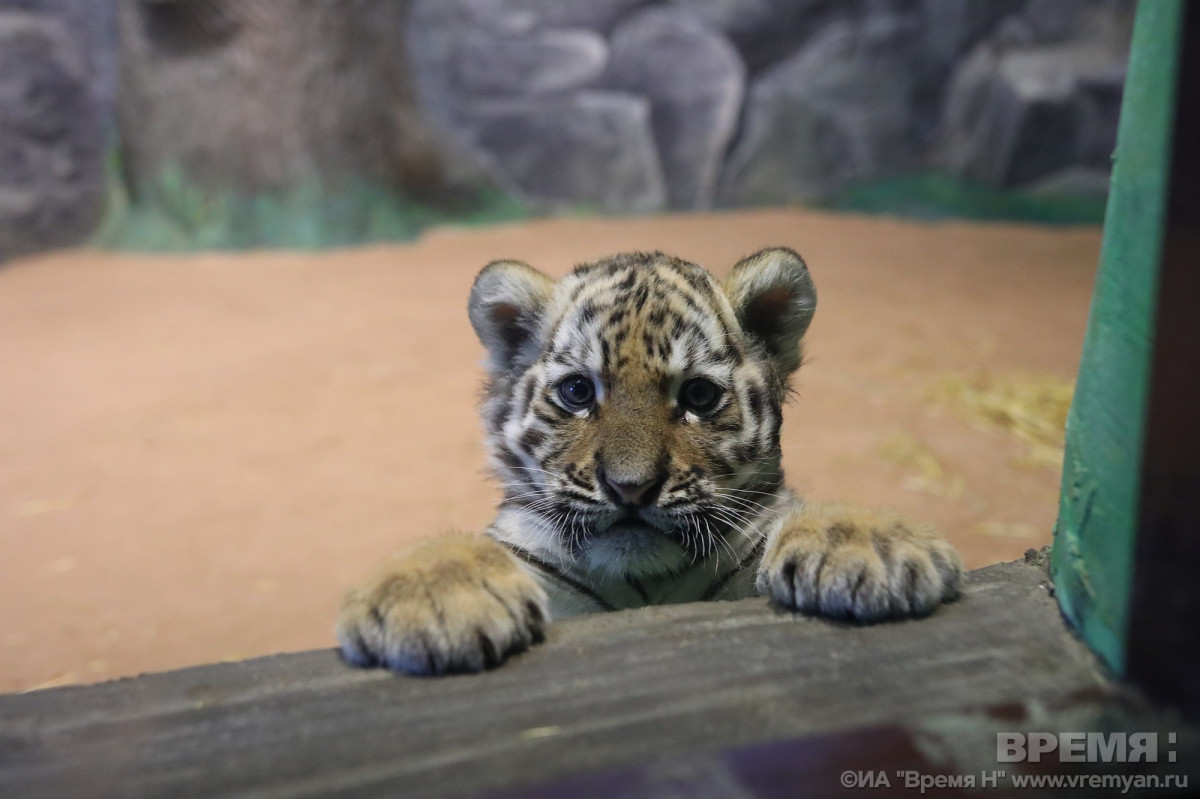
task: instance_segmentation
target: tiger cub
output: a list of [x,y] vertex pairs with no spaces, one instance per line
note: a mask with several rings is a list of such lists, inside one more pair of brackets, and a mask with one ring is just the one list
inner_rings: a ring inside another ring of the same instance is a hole
[[747,257],[720,283],[700,266],[660,253],[627,253],[583,265],[557,282],[521,262],[497,261],[481,270],[470,293],[469,319],[487,351],[487,389],[482,411],[491,463],[503,486],[504,500],[486,535],[451,534],[430,539],[397,554],[369,578],[348,592],[335,628],[342,652],[351,663],[425,674],[483,670],[538,641],[551,618],[657,604],[766,595],[787,609],[862,622],[927,614],[958,593],[963,568],[954,549],[934,532],[891,513],[838,504],[807,504],[783,485],[780,442],[781,409],[801,360],[801,341],[816,308],[816,290],[803,260],[790,249],[774,248]]

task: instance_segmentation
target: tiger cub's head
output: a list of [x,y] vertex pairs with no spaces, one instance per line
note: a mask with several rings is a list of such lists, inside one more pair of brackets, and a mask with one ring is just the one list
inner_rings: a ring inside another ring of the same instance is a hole
[[801,363],[801,339],[815,311],[816,291],[804,262],[794,251],[766,249],[738,263],[722,284],[700,266],[659,253],[624,253],[579,267],[557,282],[521,262],[500,261],[487,265],[475,280],[469,303],[470,320],[487,351],[488,388],[483,412],[491,460],[504,486],[505,505],[538,531],[540,544],[591,569],[637,577],[670,572],[727,547],[727,540],[745,530],[781,488],[779,431],[789,377]]

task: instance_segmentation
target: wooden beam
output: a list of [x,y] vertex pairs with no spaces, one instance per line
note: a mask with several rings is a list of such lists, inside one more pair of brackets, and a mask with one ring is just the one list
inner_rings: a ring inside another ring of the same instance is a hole
[[[428,679],[350,668],[331,649],[214,665],[96,685],[0,697],[0,796],[225,796],[264,797],[389,795],[430,797],[522,787],[650,762],[717,763],[722,749],[748,774],[767,768],[829,783],[810,793],[843,795],[836,774],[818,769],[820,761],[868,769],[996,768],[996,730],[1060,730],[1049,710],[1085,697],[1107,697],[1109,686],[1094,656],[1063,624],[1042,562],[999,564],[968,574],[963,598],[925,619],[863,627],[786,613],[761,600],[700,603],[592,615],[552,625],[545,643],[488,674]],[[1111,729],[1117,717],[1110,708],[1059,722],[1063,729]],[[797,749],[760,747],[804,736]],[[1151,722],[1135,716],[1133,730]]]
[[1140,478],[1140,498],[1127,651],[1127,676],[1151,695],[1180,707],[1194,719],[1200,717],[1200,587],[1200,412],[1200,4],[1185,4],[1176,88],[1169,185],[1146,413],[1144,450]]
[[1138,6],[1122,110],[1102,252],[1073,403],[1068,420],[1060,510],[1055,530],[1052,571],[1063,611],[1098,654],[1117,672],[1125,671],[1148,389],[1165,226],[1180,33],[1184,3],[1180,0],[1151,0]]

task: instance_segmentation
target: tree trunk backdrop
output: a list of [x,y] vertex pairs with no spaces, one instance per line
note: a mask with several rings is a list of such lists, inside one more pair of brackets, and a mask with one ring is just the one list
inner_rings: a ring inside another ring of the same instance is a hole
[[186,179],[209,191],[230,189],[249,194],[287,190],[314,183],[334,189],[351,179],[360,179],[428,199],[439,192],[442,172],[434,142],[415,109],[404,45],[408,3],[394,0],[343,0],[335,3],[298,0],[120,0],[119,21],[122,50],[119,109],[124,176],[134,197],[139,199],[170,169],[180,169]]

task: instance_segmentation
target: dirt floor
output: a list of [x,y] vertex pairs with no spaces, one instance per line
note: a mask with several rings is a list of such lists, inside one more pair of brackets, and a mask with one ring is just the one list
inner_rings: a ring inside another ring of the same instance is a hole
[[317,254],[269,253],[152,257],[73,250],[25,259],[0,270],[0,692],[106,679],[212,661],[333,645],[331,625],[342,590],[404,540],[453,528],[482,529],[499,494],[486,475],[475,410],[482,354],[465,315],[471,278],[483,264],[498,257],[521,258],[556,275],[584,260],[625,249],[663,249],[724,272],[741,256],[765,245],[790,245],[806,256],[821,295],[795,400],[784,419],[785,460],[791,483],[808,496],[891,506],[938,524],[960,548],[970,568],[1013,557],[1049,541],[1059,487],[1053,437],[1019,418],[1035,405],[1061,406],[1077,363],[1101,236],[1096,228],[1056,229],[985,224],[925,224],[777,209],[763,212],[626,219],[562,219],[483,229],[438,229],[414,243]]

